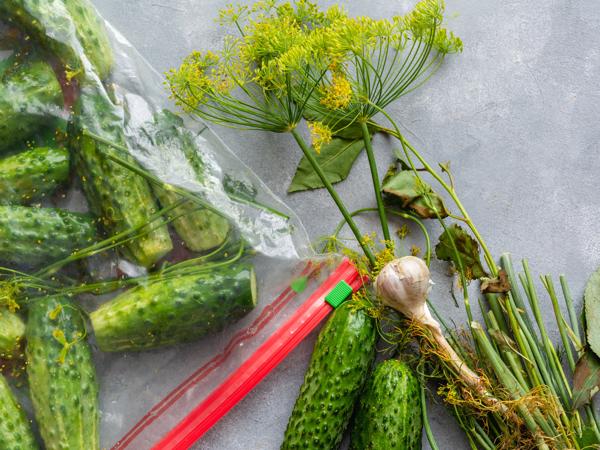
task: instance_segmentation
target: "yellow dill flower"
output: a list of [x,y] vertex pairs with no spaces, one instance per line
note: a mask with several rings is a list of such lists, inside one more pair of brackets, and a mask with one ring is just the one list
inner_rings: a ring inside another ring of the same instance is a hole
[[219,57],[210,51],[203,53],[196,51],[185,58],[178,69],[173,69],[167,73],[167,79],[171,92],[171,98],[186,111],[190,111],[194,110],[201,104],[207,101],[209,96],[213,94],[217,91],[222,92],[224,89],[224,74],[218,71]]
[[324,106],[330,109],[344,109],[349,105],[352,99],[352,87],[350,82],[344,73],[336,69],[332,74],[331,82],[328,85],[324,86],[320,89],[321,96],[320,103]]
[[326,125],[321,122],[309,122],[308,126],[310,133],[313,147],[317,153],[320,153],[322,146],[330,142],[332,138],[332,130]]

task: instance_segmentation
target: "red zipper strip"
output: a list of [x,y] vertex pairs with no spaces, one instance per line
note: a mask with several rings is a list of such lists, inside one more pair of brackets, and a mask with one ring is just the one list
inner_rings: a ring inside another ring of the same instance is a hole
[[356,269],[348,260],[344,260],[330,276],[305,302],[287,322],[283,325],[266,341],[232,374],[186,417],[154,446],[152,450],[187,450],[219,420],[223,417],[243,398],[306,337],[333,309],[323,298],[342,280],[349,284],[355,292],[362,286],[363,281]]

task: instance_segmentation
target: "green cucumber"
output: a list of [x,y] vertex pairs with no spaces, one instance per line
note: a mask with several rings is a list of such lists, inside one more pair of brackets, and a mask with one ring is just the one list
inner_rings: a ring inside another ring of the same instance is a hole
[[59,83],[51,66],[47,63],[33,58],[5,72],[0,82],[0,152],[7,150],[26,139],[53,118],[59,114],[63,106],[63,94]]
[[167,226],[150,223],[150,217],[158,211],[158,206],[148,182],[141,176],[108,158],[106,153],[116,153],[132,165],[138,165],[131,155],[121,152],[87,135],[83,130],[88,130],[115,144],[122,145],[126,143],[121,118],[116,106],[102,93],[91,87],[83,87],[76,108],[76,121],[75,128],[71,134],[74,165],[78,170],[87,199],[92,211],[101,221],[110,234],[115,234],[146,225],[141,231],[146,233],[141,237],[128,241],[126,248],[128,256],[141,265],[147,267],[151,266],[173,249]]
[[374,321],[361,310],[356,310],[352,302],[346,302],[336,309],[320,333],[316,342],[311,361],[286,429],[281,450],[302,449],[337,449],[342,441],[343,435],[351,417],[354,405],[361,391],[375,356],[376,331]]
[[25,333],[25,325],[19,316],[5,308],[0,308],[0,359],[10,359],[16,357],[20,353],[22,340]]
[[102,351],[143,350],[195,340],[207,334],[219,331],[227,325],[240,319],[256,306],[256,281],[253,267],[247,264],[237,264],[229,267],[208,270],[198,273],[160,278],[140,285],[118,296],[89,315],[98,345]]
[[0,160],[0,204],[24,204],[41,199],[53,192],[56,188],[67,180],[69,175],[69,151],[61,147],[36,147]]
[[391,359],[383,362],[376,367],[369,379],[361,396],[352,428],[350,450],[421,450],[422,430],[422,416],[419,381],[411,368],[399,360]]
[[89,345],[86,340],[86,332],[83,312],[69,298],[62,296],[49,296],[30,303],[26,334],[27,344],[26,348],[28,381],[36,419],[47,450],[95,450],[100,448],[99,441],[98,386]]
[[[230,231],[230,225],[227,219],[211,211],[202,208],[191,202],[187,202],[170,213],[177,218],[172,222],[176,231],[188,248],[195,252],[205,252],[218,247],[224,243]],[[204,164],[199,153],[193,134],[184,128],[182,119],[169,111],[165,110],[156,115],[154,123],[148,124],[144,127],[145,134],[151,139],[152,144],[167,154],[175,152],[189,162],[189,167],[199,184],[205,184]],[[162,206],[167,207],[179,201],[181,197],[173,192],[165,190],[159,187],[155,187],[155,192]]]
[[68,256],[75,251],[89,246],[94,243],[96,236],[95,220],[87,214],[78,213],[52,208],[40,208],[21,206],[0,206],[0,261],[16,265],[37,266],[46,265],[64,258]]
[[16,399],[11,390],[4,376],[0,374],[0,450],[29,450],[38,449],[38,446],[33,435],[29,422],[21,406]]
[[[69,70],[81,73],[84,67],[82,57],[86,56],[101,80],[107,78],[110,73],[114,58],[104,23],[89,0],[3,0],[0,4],[0,11],[7,20],[13,22],[30,34],[35,39],[57,55]],[[81,55],[78,41],[85,55]]]

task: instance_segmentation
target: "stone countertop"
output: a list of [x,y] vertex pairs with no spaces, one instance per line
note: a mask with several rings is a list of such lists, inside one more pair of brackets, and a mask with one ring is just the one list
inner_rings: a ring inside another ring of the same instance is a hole
[[[488,0],[447,0],[447,26],[464,40],[464,53],[449,58],[426,85],[395,103],[391,113],[411,133],[412,141],[433,161],[450,161],[461,198],[495,255],[509,250],[516,259],[527,257],[535,273],[567,274],[579,306],[586,277],[600,265],[600,197],[598,193],[600,168],[600,129],[597,125],[600,110],[600,8],[592,2],[564,0],[514,0],[499,2]],[[220,47],[222,34],[214,20],[224,0],[93,0],[101,12],[160,72],[176,66],[190,50]],[[218,450],[277,449],[311,354],[315,333],[290,355],[276,370],[199,442],[195,448]],[[289,136],[216,128],[216,132],[263,180],[297,212],[314,240],[330,232],[339,219],[325,190],[285,195],[301,153]],[[373,192],[361,187],[371,183],[365,154],[361,156],[348,180],[336,186],[351,210],[374,205]],[[441,449],[468,449],[465,438],[443,406],[431,405],[430,420]],[[455,307],[448,294],[450,281],[443,265],[434,263],[435,288],[431,298],[443,315],[464,325],[464,309]],[[407,11],[414,2],[403,0],[340,1],[353,14],[383,17]],[[384,171],[392,158],[388,141],[377,136],[375,146],[380,170]],[[376,220],[367,220],[371,230],[378,229]],[[552,314],[551,308],[543,308],[549,320]],[[324,6],[334,2],[322,0]]]

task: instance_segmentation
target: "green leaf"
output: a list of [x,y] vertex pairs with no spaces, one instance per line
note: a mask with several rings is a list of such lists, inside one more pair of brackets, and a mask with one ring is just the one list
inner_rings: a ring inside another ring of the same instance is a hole
[[587,283],[584,294],[585,314],[585,318],[587,334],[587,340],[591,349],[596,355],[600,357],[600,269],[591,275]]
[[574,410],[579,408],[590,402],[592,398],[600,389],[600,359],[592,352],[587,349],[577,363],[573,377],[573,402],[572,407]]
[[438,243],[435,248],[436,255],[438,259],[450,262],[458,269],[461,265],[465,272],[465,277],[469,280],[482,278],[487,276],[480,259],[479,252],[479,245],[466,231],[457,224],[453,224],[445,230],[440,237]]
[[296,279],[292,282],[290,286],[293,291],[297,293],[301,293],[306,289],[308,282],[308,278],[307,276],[303,276]]
[[598,449],[600,448],[600,440],[599,440],[595,430],[590,426],[588,426],[583,428],[581,435],[575,435],[576,439],[579,445],[579,448],[583,450]]
[[422,218],[437,218],[436,211],[441,218],[448,217],[448,212],[441,197],[433,191],[430,185],[418,178],[413,171],[407,170],[403,170],[396,172],[393,168],[389,170],[384,179],[382,189],[389,203],[398,205],[400,208],[412,211],[418,216]]
[[[316,154],[316,158],[330,182],[335,183],[342,181],[347,177],[357,157],[362,151],[364,147],[364,143],[362,139],[351,140],[339,138],[334,138],[326,145],[322,146],[320,153]],[[313,169],[306,157],[302,157],[293,179],[288,189],[288,193],[320,188],[325,187]]]

